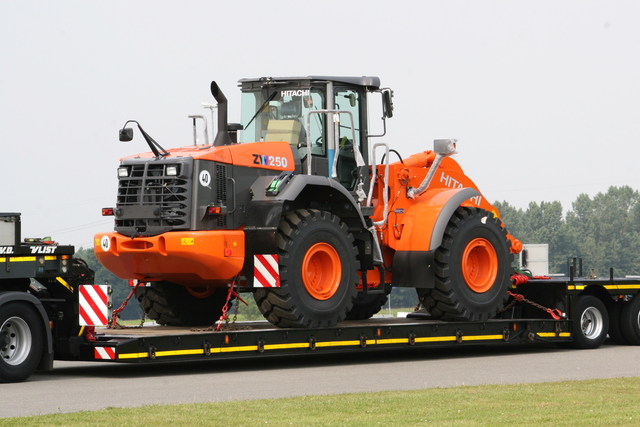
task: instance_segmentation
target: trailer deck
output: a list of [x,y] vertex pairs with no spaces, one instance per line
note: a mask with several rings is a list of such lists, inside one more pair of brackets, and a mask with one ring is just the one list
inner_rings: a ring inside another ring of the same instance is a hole
[[[81,344],[80,359],[138,363],[174,360],[196,360],[217,358],[257,357],[261,355],[302,354],[309,352],[340,352],[413,347],[502,343],[572,343],[575,331],[585,327],[575,310],[574,298],[586,293],[600,294],[601,300],[609,296],[635,295],[640,289],[640,278],[595,278],[555,277],[546,280],[534,279],[514,287],[512,291],[526,299],[519,301],[499,318],[480,322],[461,321],[457,322],[430,320],[429,315],[418,312],[410,313],[407,318],[374,317],[366,320],[341,322],[337,327],[304,329],[296,328],[278,328],[265,321],[226,323],[219,332],[212,326],[208,328],[193,328],[162,326],[126,327],[122,329],[96,328],[96,341]],[[544,305],[553,301],[564,301],[561,307],[548,307]],[[552,316],[549,311],[561,314]]]
[[404,318],[375,318],[362,321],[347,321],[334,328],[302,329],[287,329],[275,328],[267,322],[242,322],[228,325],[226,330],[219,331],[160,326],[118,329],[96,329],[96,342],[82,346],[81,358],[85,360],[104,360],[116,362],[139,362],[256,356],[264,354],[298,354],[306,352],[350,351],[384,349],[410,346],[415,347],[466,344],[479,344],[491,342],[568,342],[571,337],[571,322],[567,320],[516,319],[501,319],[482,322],[449,322]]

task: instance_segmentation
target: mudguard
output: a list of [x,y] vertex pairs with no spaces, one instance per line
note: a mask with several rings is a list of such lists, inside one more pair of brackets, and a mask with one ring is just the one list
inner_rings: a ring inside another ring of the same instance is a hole
[[39,299],[32,295],[24,292],[10,291],[0,292],[0,306],[10,302],[23,301],[32,304],[38,312],[43,322],[46,342],[43,348],[43,353],[37,369],[45,371],[49,371],[53,369],[54,350],[53,349],[53,341],[50,327],[48,317],[43,306]]
[[[359,231],[367,230],[366,222],[359,205],[350,193],[341,184],[334,180],[323,176],[299,174],[294,175],[278,188],[277,194],[267,191],[274,178],[273,176],[264,176],[257,178],[251,187],[251,193],[253,197],[247,209],[247,221],[244,229],[245,237],[245,262],[243,266],[243,271],[247,280],[247,285],[251,286],[253,279],[253,262],[254,255],[278,253],[277,240],[277,229],[281,219],[285,203],[300,200],[303,205],[313,201],[332,203],[332,213],[346,223],[353,234]],[[371,254],[371,238],[367,244],[363,245],[365,253],[363,257]],[[361,233],[361,238],[366,239],[371,233]]]
[[433,259],[435,250],[441,245],[445,229],[451,217],[457,208],[467,200],[480,194],[477,190],[472,188],[452,189],[431,189],[421,195],[405,214],[402,223],[403,227],[401,236],[397,244],[393,262],[393,286],[405,287],[433,288],[434,284]]
[[357,201],[353,197],[341,184],[334,180],[323,176],[299,174],[301,175],[294,175],[282,187],[276,196],[267,195],[267,189],[273,178],[272,176],[264,176],[257,178],[251,188],[251,192],[253,196],[249,210],[249,216],[247,220],[247,226],[277,227],[281,217],[283,204],[288,201],[295,201],[305,192],[313,191],[314,200],[321,201],[326,194],[328,202],[343,205],[343,202],[348,202],[348,208],[343,207],[340,212],[331,212],[344,220],[348,218],[357,218],[359,223],[364,229],[368,228]]

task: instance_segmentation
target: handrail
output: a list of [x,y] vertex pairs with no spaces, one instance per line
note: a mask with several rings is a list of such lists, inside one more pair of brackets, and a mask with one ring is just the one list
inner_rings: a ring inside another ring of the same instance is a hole
[[[350,111],[345,110],[325,109],[308,111],[306,118],[306,125],[305,129],[306,133],[306,144],[308,160],[307,161],[307,174],[312,175],[311,160],[310,127],[310,120],[311,114],[326,114],[328,120],[330,114],[333,114],[334,132],[334,144],[338,144],[338,150],[339,148],[339,132],[340,114],[346,114],[350,117],[353,144],[355,157],[357,166],[364,166],[365,162],[360,151],[359,142],[356,138],[355,133],[355,125],[353,115]],[[331,178],[337,178],[337,161],[338,157],[334,155],[332,160]]]

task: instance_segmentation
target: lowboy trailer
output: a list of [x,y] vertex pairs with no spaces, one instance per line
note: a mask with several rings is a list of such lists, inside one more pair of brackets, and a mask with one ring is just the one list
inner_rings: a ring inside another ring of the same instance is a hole
[[523,276],[514,276],[509,303],[497,317],[482,321],[451,321],[431,320],[427,313],[417,311],[404,318],[375,318],[342,322],[338,326],[317,328],[278,328],[266,321],[256,322],[221,323],[222,329],[162,326],[115,329],[98,327],[111,323],[112,308],[108,286],[93,284],[93,272],[80,260],[73,258],[74,248],[45,241],[20,242],[20,214],[0,212],[0,382],[26,381],[36,369],[52,370],[54,360],[90,361],[120,363],[154,363],[166,361],[190,361],[235,358],[258,358],[267,355],[287,355],[332,352],[358,352],[388,349],[502,343],[556,343],[582,349],[592,349],[601,346],[608,334],[617,344],[640,345],[640,298],[635,297],[640,290],[640,279],[633,278],[588,278],[573,276],[529,280]]
[[[393,117],[393,90],[383,87],[378,76],[295,76],[240,79],[242,124],[227,122],[227,98],[214,80],[209,88],[217,103],[217,132],[213,141],[196,139],[196,121],[204,116],[193,116],[194,144],[166,150],[132,119],[118,132],[120,141],[132,141],[134,131],[127,124],[136,124],[151,151],[120,159],[116,204],[101,211],[114,219],[114,230],[94,235],[94,249],[97,259],[116,276],[138,282],[131,289],[146,316],[164,326],[116,329],[99,327],[117,324],[108,285],[94,284],[94,273],[83,261],[73,258],[74,248],[36,239],[21,240],[19,213],[0,213],[0,382],[24,381],[37,369],[53,369],[53,359],[64,360],[149,363],[324,352],[365,351],[408,347],[545,341],[582,348],[598,348],[609,335],[618,344],[640,345],[640,279],[584,278],[572,269],[568,277],[537,279],[514,273],[513,256],[521,252],[522,243],[507,231],[498,212],[452,157],[457,151],[456,139],[437,139],[432,149],[405,157],[385,143],[375,141],[386,134],[386,119]],[[385,305],[392,286],[413,288],[420,308],[405,319],[372,318]],[[227,325],[222,320],[236,291],[250,292],[267,321]],[[382,112],[376,133],[369,120]]]

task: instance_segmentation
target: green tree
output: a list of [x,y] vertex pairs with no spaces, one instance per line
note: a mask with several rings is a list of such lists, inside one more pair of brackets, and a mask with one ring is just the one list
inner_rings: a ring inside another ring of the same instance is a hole
[[525,232],[524,221],[524,213],[521,209],[517,209],[509,204],[507,201],[506,201],[492,203],[497,209],[500,214],[501,220],[508,231],[515,237],[521,240]]
[[573,210],[567,213],[567,223],[571,233],[573,248],[576,254],[593,264],[595,273],[600,276],[607,276],[610,267],[614,268],[616,275],[632,274],[640,272],[640,193],[628,186],[621,187],[610,187],[606,193],[598,193],[592,200],[587,194],[581,194],[573,204]]
[[535,203],[531,201],[526,211],[516,209],[505,201],[494,203],[499,212],[507,230],[524,244],[548,243],[549,247],[549,266],[550,272],[560,272],[566,262],[566,225],[564,221],[562,205],[559,201]]
[[549,255],[549,271],[553,273],[557,273],[561,271],[566,264],[566,259],[571,255],[566,252],[571,249],[567,247],[567,237],[566,224],[564,220],[562,205],[558,200],[553,202],[542,202],[538,204],[535,202],[531,202],[524,216],[524,226],[526,239],[526,243],[547,243],[551,249]]
[[551,273],[568,273],[567,262],[569,258],[578,257],[583,259],[584,274],[592,272],[600,277],[608,275],[611,266],[616,276],[640,273],[640,194],[627,185],[622,187],[610,187],[606,193],[599,193],[592,198],[586,194],[580,194],[572,204],[572,208],[563,217],[563,210],[560,202],[531,202],[526,210],[516,209],[505,201],[494,204],[501,214],[503,221],[510,232],[524,243],[549,243],[549,265]]

